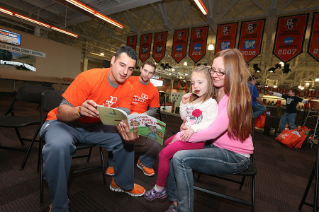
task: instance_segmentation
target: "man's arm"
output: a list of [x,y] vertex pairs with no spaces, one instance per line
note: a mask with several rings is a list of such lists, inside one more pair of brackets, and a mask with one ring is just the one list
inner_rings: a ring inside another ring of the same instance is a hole
[[142,114],[148,115],[154,117],[155,117],[155,115],[159,107],[152,107],[150,108],[145,112]]
[[255,101],[265,107],[267,106],[263,103],[263,102],[260,97],[256,97],[255,100]]

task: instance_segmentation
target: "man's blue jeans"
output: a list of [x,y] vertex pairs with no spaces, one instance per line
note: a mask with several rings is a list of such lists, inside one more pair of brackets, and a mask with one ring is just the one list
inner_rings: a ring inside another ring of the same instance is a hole
[[206,145],[204,149],[194,150],[186,150],[178,151],[170,161],[170,167],[168,179],[168,192],[169,200],[173,201],[177,201],[178,212],[192,212],[193,210],[194,197],[193,180],[193,171],[198,171],[198,172],[210,175],[224,175],[238,173],[242,172],[248,167],[250,159],[249,158],[234,152],[216,147],[212,144]]
[[262,105],[258,103],[256,103],[256,105],[252,107],[253,111],[253,118],[257,118],[258,117],[264,113],[265,113],[266,109],[267,108]]
[[295,129],[297,128],[295,124],[295,120],[297,115],[297,113],[289,113],[285,112],[280,121],[279,132],[280,134],[285,128],[286,124],[289,124],[290,129]]

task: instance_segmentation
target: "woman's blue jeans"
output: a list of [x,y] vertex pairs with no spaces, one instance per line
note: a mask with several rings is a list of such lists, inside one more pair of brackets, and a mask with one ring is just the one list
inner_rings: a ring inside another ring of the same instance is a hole
[[249,164],[249,158],[234,152],[216,147],[212,144],[206,145],[204,149],[196,150],[183,150],[176,153],[170,162],[170,169],[168,179],[168,196],[171,201],[177,201],[178,212],[192,212],[193,210],[194,197],[193,180],[193,171],[198,171],[198,172],[210,175],[223,175],[239,173],[245,170]]

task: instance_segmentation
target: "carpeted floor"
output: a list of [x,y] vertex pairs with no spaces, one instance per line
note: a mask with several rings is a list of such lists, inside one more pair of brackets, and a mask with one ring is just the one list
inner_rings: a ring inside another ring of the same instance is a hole
[[[255,212],[296,212],[309,177],[316,154],[317,145],[310,150],[292,149],[277,142],[273,136],[266,136],[260,133],[256,133],[255,141],[255,162],[258,172],[256,179],[256,203]],[[24,170],[19,171],[25,153],[16,151],[0,150],[0,212],[21,212],[48,211],[51,202],[46,184],[44,190],[44,206],[40,208],[39,197],[39,172],[37,172],[37,160],[38,142],[33,147]],[[107,176],[107,185],[103,186],[102,174],[100,170],[97,170],[71,176],[69,180],[70,212],[100,212],[104,211],[127,212],[148,211],[161,212],[166,211],[170,204],[168,199],[149,201],[142,197],[132,197],[126,194],[113,192],[108,188],[112,178]],[[195,190],[195,198],[194,211],[245,212],[251,211],[249,207],[208,195]],[[241,191],[238,190],[239,185],[208,176],[202,176],[200,182],[195,183],[200,186],[249,200],[251,188],[251,181],[247,178]],[[21,147],[13,129],[0,128],[0,141],[1,145]],[[135,182],[149,190],[156,183],[156,177],[147,177],[135,166]],[[15,113],[37,117],[39,112],[38,105],[20,103]],[[165,139],[172,135],[171,130],[179,127],[181,121],[179,117],[162,115],[163,120],[167,125],[167,133]],[[6,108],[10,105],[13,95],[0,93],[0,114],[4,113]],[[98,148],[94,148],[89,165],[100,165],[100,160]],[[85,158],[73,160],[71,169],[74,169],[88,165]],[[27,127],[21,130],[22,135],[32,136],[36,127]],[[306,200],[313,201],[313,188]],[[311,207],[304,205],[302,211],[312,211]],[[105,161],[107,157],[107,151],[104,151]],[[154,167],[157,172],[157,161]],[[27,148],[28,143],[22,148]]]

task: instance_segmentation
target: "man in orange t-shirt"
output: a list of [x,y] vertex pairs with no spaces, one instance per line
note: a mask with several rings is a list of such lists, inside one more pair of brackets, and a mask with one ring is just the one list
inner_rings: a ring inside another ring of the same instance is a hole
[[[158,108],[160,107],[159,97],[159,93],[155,86],[149,81],[153,76],[155,74],[156,66],[152,61],[145,61],[142,66],[140,70],[141,72],[140,76],[132,76],[128,79],[134,88],[134,96],[131,108],[131,114],[142,114],[149,115],[154,117]],[[146,147],[144,153],[140,157],[136,166],[141,169],[145,175],[150,176],[154,176],[155,172],[153,168],[154,163],[158,154],[160,148],[160,144],[158,142],[148,138],[145,143]],[[108,154],[109,157],[108,162],[109,166],[107,170],[106,169],[106,174],[112,176],[114,175],[114,164],[113,157],[111,153]]]
[[45,139],[46,145],[43,146],[42,152],[44,161],[43,168],[43,173],[49,186],[49,190],[52,200],[51,212],[62,211],[68,212],[67,181],[70,171],[72,156],[75,152],[77,143],[95,144],[99,146],[104,147],[109,151],[113,151],[117,175],[113,178],[110,187],[112,191],[125,192],[133,196],[141,196],[146,192],[144,188],[134,183],[134,143],[138,137],[136,127],[132,134],[127,125],[121,122],[118,126],[103,125],[100,120],[99,113],[96,108],[97,105],[104,105],[110,107],[119,107],[129,115],[134,92],[133,87],[128,80],[135,67],[137,59],[137,54],[131,47],[121,46],[111,60],[111,69],[92,69],[79,74],[68,88],[63,95],[63,99],[59,107],[53,110],[48,114],[48,118],[41,128],[40,136]]

